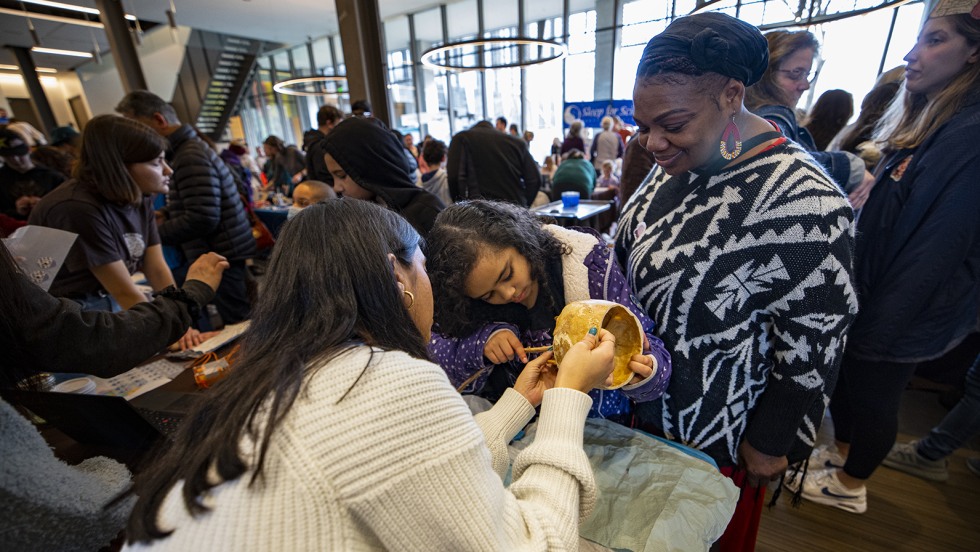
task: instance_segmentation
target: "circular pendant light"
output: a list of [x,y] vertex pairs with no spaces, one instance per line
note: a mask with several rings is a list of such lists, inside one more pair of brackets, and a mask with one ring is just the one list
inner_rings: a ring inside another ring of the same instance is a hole
[[346,82],[346,76],[315,76],[290,79],[273,84],[273,90],[281,94],[301,96],[324,96],[340,94],[344,90],[330,91],[320,89],[329,82],[339,83]]
[[[520,37],[511,38],[483,38],[451,43],[431,48],[422,54],[420,60],[423,65],[435,68],[460,71],[524,67],[562,59],[567,56],[567,46],[557,41]],[[485,63],[486,53],[528,46],[529,51],[546,49],[547,53],[540,56],[527,56],[524,60],[515,54],[516,61],[493,64]],[[458,60],[477,55],[479,63],[465,64]]]

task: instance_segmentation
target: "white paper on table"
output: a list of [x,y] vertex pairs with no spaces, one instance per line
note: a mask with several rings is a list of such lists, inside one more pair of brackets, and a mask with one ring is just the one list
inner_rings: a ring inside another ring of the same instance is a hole
[[2,240],[18,264],[24,274],[33,282],[44,290],[48,291],[77,237],[77,234],[47,227],[27,225],[18,229],[7,238]]
[[105,379],[92,376],[87,376],[96,382],[95,394],[117,396],[121,396],[129,400],[167,383],[173,379],[187,368],[187,363],[175,362],[164,359],[158,359],[152,362],[146,363],[111,378]]

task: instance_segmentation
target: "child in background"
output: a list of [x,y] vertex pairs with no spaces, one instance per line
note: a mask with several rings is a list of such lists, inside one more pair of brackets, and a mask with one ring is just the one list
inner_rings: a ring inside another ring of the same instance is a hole
[[620,181],[618,177],[614,174],[615,163],[611,160],[605,160],[601,166],[601,175],[596,184],[597,187],[604,187],[616,191],[619,189]]
[[446,161],[448,149],[446,144],[440,140],[430,139],[423,144],[421,157],[425,162],[427,169],[421,176],[421,187],[436,196],[446,205],[453,204],[448,185],[448,175],[443,167]]
[[631,422],[632,403],[658,399],[667,387],[671,372],[670,357],[660,340],[653,335],[654,323],[631,299],[629,287],[617,262],[596,232],[586,229],[569,229],[544,224],[526,209],[507,203],[478,200],[454,204],[441,213],[427,239],[427,267],[436,300],[433,336],[429,343],[430,356],[444,368],[453,386],[464,385],[463,393],[476,393],[494,401],[516,378],[527,359],[524,347],[551,345],[555,319],[567,303],[599,298],[622,304],[638,317],[646,335],[643,354],[634,356],[629,367],[637,374],[626,387],[610,391],[592,390],[592,417],[608,418],[627,425]]
[[293,203],[289,208],[287,212],[287,220],[292,218],[297,215],[300,211],[308,207],[325,200],[336,198],[337,196],[333,189],[327,184],[323,182],[314,180],[307,180],[297,185],[293,193]]
[[552,178],[557,166],[555,159],[558,156],[549,156],[544,159],[544,164],[541,170],[541,185],[540,190],[546,193],[550,193],[552,185]]

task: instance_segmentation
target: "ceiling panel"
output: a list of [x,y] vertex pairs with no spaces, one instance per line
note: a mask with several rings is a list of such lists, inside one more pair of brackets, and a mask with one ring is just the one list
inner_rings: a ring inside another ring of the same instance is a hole
[[[174,0],[177,24],[194,28],[290,45],[306,42],[310,36],[314,38],[338,33],[338,26],[335,5],[332,0]],[[103,30],[75,25],[32,19],[43,46],[54,48],[92,51],[93,33],[101,51],[108,56],[108,41]],[[4,13],[0,15],[0,45],[29,47],[33,45],[26,18]],[[148,24],[167,24],[166,10],[171,6],[169,0],[122,0],[123,8]],[[441,4],[430,0],[380,0],[379,5],[382,19],[417,11]],[[86,62],[85,59],[44,54],[32,53],[36,65],[55,68],[59,70],[70,70]],[[86,17],[69,11],[54,9],[26,3],[27,10],[69,17]],[[95,0],[58,0],[62,3],[89,8],[95,8]],[[16,64],[13,54],[4,48],[0,50],[0,64]],[[0,0],[0,7],[21,11],[20,3],[14,0]]]

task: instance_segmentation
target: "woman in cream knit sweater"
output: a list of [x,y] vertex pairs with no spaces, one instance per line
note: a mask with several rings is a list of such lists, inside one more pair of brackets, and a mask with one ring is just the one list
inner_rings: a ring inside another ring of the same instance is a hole
[[[139,498],[128,528],[129,548],[172,550],[558,550],[577,549],[579,520],[590,513],[596,495],[592,472],[582,448],[583,426],[592,400],[584,393],[607,379],[612,367],[613,337],[602,330],[577,344],[557,372],[547,367],[548,352],[528,364],[518,381],[491,410],[474,419],[439,367],[425,360],[432,319],[432,296],[417,232],[398,215],[368,202],[340,199],[309,207],[286,224],[270,264],[265,291],[243,343],[242,356],[231,375],[210,392],[206,404],[191,414],[168,452],[138,479],[135,491]],[[508,467],[507,444],[530,419],[539,403],[542,409],[536,440],[514,461],[512,486],[501,483]]]

